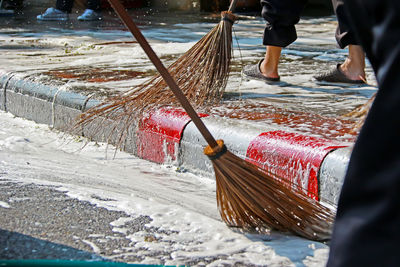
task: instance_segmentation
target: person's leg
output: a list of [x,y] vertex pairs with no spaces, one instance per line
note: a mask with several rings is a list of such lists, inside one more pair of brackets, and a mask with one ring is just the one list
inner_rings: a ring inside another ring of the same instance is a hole
[[363,48],[375,72],[379,88],[377,94],[355,144],[351,157],[339,200],[336,219],[330,247],[330,252],[327,267],[353,266],[398,266],[400,259],[398,248],[400,241],[400,118],[400,76],[398,72],[400,64],[400,5],[398,0],[346,0],[345,7],[355,34]]
[[279,61],[282,49],[282,47],[272,46],[267,46],[265,55],[264,59],[260,65],[260,70],[263,75],[270,78],[279,78],[279,74],[278,69]]
[[266,45],[266,53],[263,61],[260,65],[260,70],[263,75],[270,78],[279,78],[278,66],[282,48],[287,46],[297,39],[297,35],[295,25],[300,19],[300,15],[307,1],[301,0],[297,1],[285,0],[261,0],[262,10],[262,15],[266,22],[263,39],[263,44]]
[[344,5],[344,0],[331,0],[333,8],[334,11],[337,18],[338,24],[337,29],[336,27],[335,37],[338,44],[340,48],[344,48],[351,44],[354,45],[360,45],[358,40],[356,38],[350,26],[350,23],[346,15],[346,13]]
[[264,58],[261,63],[256,66],[246,66],[242,72],[249,77],[258,76],[258,78],[263,77],[271,81],[279,81],[278,66],[282,48],[287,46],[296,40],[297,36],[295,25],[300,19],[300,14],[308,0],[261,0],[262,10],[262,15],[266,22],[266,26],[264,30],[263,40],[263,44],[266,45],[266,52]]
[[282,47],[286,47],[297,39],[297,35],[295,25],[300,19],[300,15],[307,1],[303,0],[298,0],[294,1],[290,0],[261,0],[262,10],[262,15],[266,22],[263,39],[263,44],[267,46],[265,56],[263,61],[260,65],[260,70],[263,75],[270,78],[279,78],[278,67],[279,61],[282,49]]
[[365,55],[363,50],[350,27],[349,22],[345,13],[344,3],[343,0],[332,0],[332,4],[338,21],[338,25],[336,30],[335,37],[338,44],[341,48],[349,47],[349,54],[347,58],[343,64],[341,64],[340,69],[345,76],[351,80],[365,80]]
[[295,26],[300,20],[300,15],[304,7],[308,0],[261,0],[262,10],[262,16],[266,22],[266,26],[264,30],[263,43],[264,45],[269,46],[286,47],[297,39],[297,35],[296,31]]
[[57,0],[56,3],[56,9],[65,12],[70,13],[72,10],[73,5],[74,1],[75,0]]

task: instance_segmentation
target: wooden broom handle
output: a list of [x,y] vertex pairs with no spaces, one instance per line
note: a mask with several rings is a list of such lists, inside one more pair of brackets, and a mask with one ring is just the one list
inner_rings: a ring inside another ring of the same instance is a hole
[[171,75],[162,63],[141,32],[132,19],[119,0],[108,0],[113,8],[120,18],[136,39],[143,49],[162,77],[179,101],[206,141],[210,146],[211,148],[215,148],[219,146],[216,141],[200,118],[191,105],[188,100]]
[[236,6],[238,0],[232,0],[229,8],[228,11],[233,12]]

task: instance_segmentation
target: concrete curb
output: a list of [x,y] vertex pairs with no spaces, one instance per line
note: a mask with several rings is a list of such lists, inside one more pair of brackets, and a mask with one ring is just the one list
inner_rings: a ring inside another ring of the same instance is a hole
[[[274,128],[262,128],[248,124],[244,121],[210,116],[202,113],[203,121],[216,139],[223,139],[227,145],[228,149],[237,155],[265,169],[283,176],[287,175],[293,183],[297,184],[308,190],[311,197],[337,203],[351,151],[349,145],[293,133],[286,133]],[[156,111],[148,116],[140,119],[138,125],[132,125],[123,150],[145,159],[160,163],[167,163],[175,165],[180,169],[213,177],[213,169],[210,161],[203,153],[203,149],[206,144],[198,131],[187,115],[181,109],[173,108],[165,108]],[[0,108],[15,115],[65,131],[71,126],[74,119],[86,109],[100,103],[96,99],[76,93],[18,78],[16,74],[0,71]],[[105,126],[100,129],[82,128],[82,135],[90,138],[94,141],[116,143],[116,136],[110,136],[110,128]]]

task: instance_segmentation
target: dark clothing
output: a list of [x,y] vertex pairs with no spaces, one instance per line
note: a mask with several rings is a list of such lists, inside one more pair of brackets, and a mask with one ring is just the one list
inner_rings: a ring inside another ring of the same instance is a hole
[[8,9],[22,9],[23,5],[23,0],[6,0],[4,1],[3,2],[3,6],[1,6],[1,8]]
[[335,34],[336,40],[340,48],[344,48],[349,45],[359,45],[359,43],[356,38],[350,27],[349,22],[345,13],[344,2],[343,0],[332,0],[333,9],[334,9],[338,22],[338,26]]
[[[71,13],[74,1],[75,0],[57,0],[56,3],[56,9],[66,12]],[[87,9],[91,9],[97,11],[101,10],[100,9],[100,0],[88,0],[87,3]]]
[[400,65],[400,0],[345,0],[345,10],[351,26],[370,61],[376,75],[379,87],[378,93],[354,147],[338,204],[337,216],[332,237],[328,267],[347,266],[399,266],[400,256],[398,249],[400,245],[400,77],[399,73]]
[[[263,42],[264,45],[268,45],[282,47],[286,47],[295,41],[297,37],[295,26],[300,21],[300,16],[304,8],[308,1],[306,0],[261,0],[262,10],[262,16],[266,21],[266,26],[264,31]],[[357,45],[358,43],[354,35],[349,28],[348,21],[344,13],[343,0],[332,0],[333,7],[338,20],[338,26],[336,32],[336,39],[340,47],[343,48],[350,44]]]
[[263,44],[268,45],[282,47],[286,47],[297,39],[297,35],[296,31],[295,26],[300,20],[300,15],[304,7],[308,0],[261,0],[262,10],[262,16],[266,21],[266,26],[264,31]]

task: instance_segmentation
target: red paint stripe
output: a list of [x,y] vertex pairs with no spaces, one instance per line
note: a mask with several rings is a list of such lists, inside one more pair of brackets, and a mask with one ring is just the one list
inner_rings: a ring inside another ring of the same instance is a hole
[[306,190],[308,195],[314,199],[318,199],[318,174],[320,166],[325,156],[331,151],[340,147],[345,147],[345,145],[330,140],[302,135],[295,133],[291,133],[280,131],[264,132],[254,139],[249,145],[246,156],[246,160],[276,175],[289,181],[291,185],[296,185]]
[[[190,121],[191,119],[183,109],[177,108],[162,108],[148,114],[140,120],[137,136],[137,152],[139,157],[158,163],[163,163],[176,160],[179,146],[183,131],[185,127]],[[199,114],[200,117],[209,116],[206,114]]]

